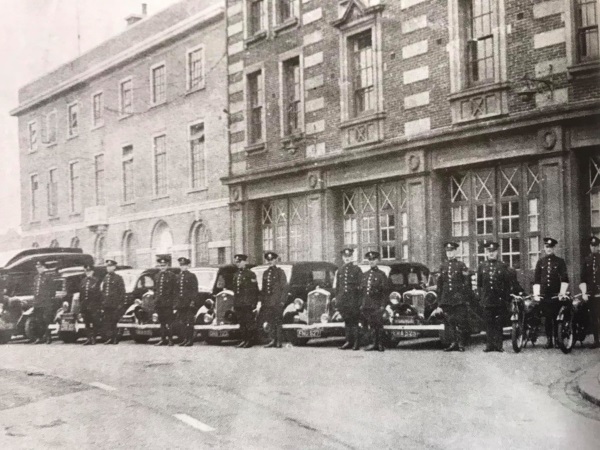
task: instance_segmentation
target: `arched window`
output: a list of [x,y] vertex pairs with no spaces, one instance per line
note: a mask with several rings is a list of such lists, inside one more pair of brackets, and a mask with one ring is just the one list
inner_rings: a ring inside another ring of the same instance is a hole
[[194,266],[198,266],[202,264],[209,264],[209,255],[208,246],[209,240],[208,233],[206,228],[203,224],[199,223],[192,229],[192,246],[193,262]]
[[55,248],[59,247],[59,244],[57,240],[55,239],[53,239],[50,243],[49,247],[51,248]]
[[104,264],[105,258],[105,237],[103,236],[98,236],[96,239],[94,252],[96,259],[96,263],[100,265]]
[[73,237],[71,241],[70,246],[72,248],[80,248],[80,241],[78,237]]
[[136,246],[134,234],[130,231],[126,231],[123,237],[122,244],[123,263],[130,266],[135,267],[136,265]]
[[32,244],[32,248],[39,248],[39,243],[37,242],[33,242]]
[[152,238],[152,256],[153,262],[157,255],[170,255],[172,251],[173,243],[173,236],[169,226],[163,221],[159,221],[155,226],[153,231]]

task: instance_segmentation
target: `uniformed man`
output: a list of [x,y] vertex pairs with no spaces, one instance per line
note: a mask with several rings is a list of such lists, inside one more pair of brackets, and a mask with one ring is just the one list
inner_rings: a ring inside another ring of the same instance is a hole
[[173,318],[173,304],[177,289],[177,282],[175,274],[167,270],[168,264],[167,258],[158,256],[157,261],[159,272],[154,276],[155,296],[155,312],[157,313],[160,326],[161,338],[159,342],[154,345],[159,346],[164,346],[166,345],[173,346],[173,332],[172,328]]
[[33,304],[34,308],[33,312],[34,322],[36,325],[36,337],[35,344],[40,344],[44,342],[50,345],[51,341],[51,332],[48,326],[53,320],[55,312],[53,307],[53,303],[55,295],[55,288],[53,274],[51,270],[55,262],[47,262],[43,263],[37,260],[36,265],[37,274],[34,279],[34,295]]
[[175,302],[175,307],[179,321],[182,325],[184,330],[183,341],[178,345],[183,346],[193,346],[194,338],[194,323],[198,293],[198,281],[196,275],[189,271],[191,261],[187,258],[181,256],[178,260],[181,270],[176,279],[177,291]]
[[233,279],[234,295],[234,309],[239,323],[242,340],[237,346],[239,348],[249,348],[253,346],[256,332],[254,311],[256,307],[259,293],[256,274],[246,267],[248,256],[244,254],[236,254],[234,257],[234,262],[238,269],[235,274]]
[[492,351],[503,352],[503,340],[502,336],[503,320],[505,316],[514,284],[513,276],[509,269],[509,266],[503,262],[498,260],[498,253],[499,244],[495,242],[490,242],[485,245],[486,255],[486,261],[481,264],[478,269],[477,284],[480,297],[480,302],[484,309],[484,316],[486,324],[486,336],[487,344],[483,352],[490,352]]
[[533,294],[536,300],[541,300],[542,313],[545,319],[545,330],[547,338],[547,343],[545,348],[554,348],[553,338],[557,333],[557,325],[556,318],[560,308],[560,299],[566,295],[568,287],[568,278],[566,264],[564,260],[555,255],[555,247],[558,241],[547,236],[544,240],[544,248],[545,256],[539,259],[536,265],[534,276]]
[[351,248],[346,248],[341,251],[343,262],[342,267],[336,272],[336,306],[341,315],[344,320],[346,342],[339,348],[342,350],[353,348],[353,350],[359,350],[360,341],[359,328],[361,301],[361,291],[362,271],[354,262],[353,255],[355,251]]
[[277,266],[278,255],[275,252],[269,251],[264,254],[265,261],[270,266],[263,274],[262,289],[259,301],[257,305],[257,310],[265,309],[262,316],[266,319],[270,326],[271,332],[271,341],[263,347],[268,348],[281,348],[283,339],[282,332],[283,312],[287,302],[288,296],[288,285],[287,278],[283,270]]
[[447,242],[444,246],[447,258],[440,268],[440,275],[438,279],[437,290],[439,301],[438,300],[439,307],[444,313],[445,320],[444,325],[450,344],[444,351],[457,351],[464,352],[465,342],[465,333],[468,323],[468,304],[467,290],[471,288],[471,282],[467,266],[456,258],[456,250],[459,245],[455,242]]
[[86,326],[86,332],[87,338],[83,345],[96,345],[96,336],[98,333],[100,325],[100,313],[102,305],[100,282],[94,275],[94,265],[84,265],[85,275],[80,284],[79,289],[79,296],[81,312],[83,318]]
[[384,272],[378,268],[380,254],[374,251],[370,251],[365,254],[365,258],[369,261],[370,269],[362,275],[361,284],[361,313],[365,324],[365,328],[369,330],[372,341],[364,350],[369,351],[377,350],[382,352],[384,351],[383,336],[383,316],[390,291],[390,284],[388,279]]
[[594,340],[591,348],[596,348],[600,347],[599,335],[600,333],[600,239],[594,235],[590,240],[590,246],[591,254],[585,258],[582,269],[580,289],[582,293],[583,300],[589,302],[591,324]]
[[115,273],[117,262],[109,258],[105,262],[107,272],[101,284],[102,299],[103,319],[106,339],[105,344],[118,344],[117,324],[119,320],[121,311],[126,301],[124,280],[121,276]]

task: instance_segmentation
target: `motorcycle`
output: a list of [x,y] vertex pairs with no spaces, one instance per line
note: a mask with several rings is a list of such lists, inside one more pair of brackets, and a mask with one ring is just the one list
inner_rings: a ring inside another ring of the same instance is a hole
[[534,346],[539,335],[539,328],[541,324],[542,318],[540,303],[529,296],[517,295],[511,294],[512,299],[511,306],[511,321],[512,325],[511,336],[512,346],[515,353],[519,353],[530,341]]
[[570,353],[577,341],[580,341],[582,346],[585,339],[588,333],[589,323],[589,312],[587,304],[582,298],[582,293],[572,297],[568,294],[558,299],[563,303],[557,316],[557,343],[562,352],[566,354]]

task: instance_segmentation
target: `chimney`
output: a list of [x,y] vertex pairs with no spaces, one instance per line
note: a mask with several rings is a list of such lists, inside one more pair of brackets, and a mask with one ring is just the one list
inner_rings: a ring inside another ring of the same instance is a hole
[[147,16],[147,5],[146,3],[142,3],[142,13],[140,14],[131,14],[125,18],[128,27],[135,23],[139,22],[141,20]]

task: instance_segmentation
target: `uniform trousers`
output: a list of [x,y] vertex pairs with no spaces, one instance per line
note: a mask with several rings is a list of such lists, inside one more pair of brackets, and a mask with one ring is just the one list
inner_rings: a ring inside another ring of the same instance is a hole
[[548,340],[552,340],[557,334],[557,323],[556,318],[560,309],[561,305],[558,299],[552,299],[551,297],[558,295],[554,294],[543,297],[541,303],[542,314],[545,319],[545,332]]
[[590,297],[589,301],[590,315],[591,327],[593,334],[595,343],[599,341],[600,329],[600,297]]
[[168,336],[172,339],[172,325],[174,316],[172,306],[157,306],[155,309],[157,314],[160,325],[161,337],[163,340]]
[[36,338],[40,339],[44,337],[49,331],[47,326],[53,321],[54,317],[54,313],[53,308],[46,306],[35,306],[33,312],[33,316],[36,330],[35,333]]
[[486,340],[487,348],[500,350],[503,346],[503,321],[506,311],[506,306],[490,306],[484,308],[484,318],[486,325]]
[[117,339],[117,324],[119,320],[120,316],[119,312],[120,312],[119,308],[113,307],[103,307],[103,320],[105,339]]
[[100,330],[101,316],[99,309],[83,308],[82,307],[81,312],[86,328],[90,333],[93,328],[94,335],[98,334],[99,328]]
[[441,308],[446,313],[444,324],[445,330],[448,336],[449,342],[455,343],[462,347],[465,343],[465,334],[468,327],[468,312],[466,304],[458,304],[456,305],[442,305]]
[[236,306],[235,309],[236,315],[240,326],[240,330],[242,341],[250,342],[254,340],[254,336],[256,328],[255,315],[254,317],[253,307],[248,305],[243,305],[241,306]]
[[194,336],[195,309],[195,308],[190,307],[183,307],[177,309],[177,319],[181,324],[184,330],[182,338],[187,340],[192,341]]

